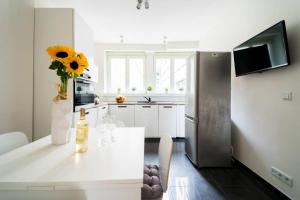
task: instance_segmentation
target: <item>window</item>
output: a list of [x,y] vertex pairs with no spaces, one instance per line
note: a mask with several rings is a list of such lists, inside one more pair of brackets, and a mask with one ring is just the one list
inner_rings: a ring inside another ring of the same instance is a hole
[[138,56],[132,55],[126,55],[108,55],[107,58],[107,88],[108,92],[115,93],[141,92],[144,91],[144,74],[145,56],[139,55]]
[[176,91],[183,92],[185,90],[186,84],[186,73],[187,59],[185,58],[174,58],[174,90]]
[[157,92],[164,92],[169,91],[175,93],[182,93],[185,91],[186,85],[186,74],[187,60],[187,56],[177,55],[173,55],[169,54],[171,55],[163,55],[165,56],[157,55],[155,58],[155,67],[156,77],[155,81],[156,89]]
[[110,81],[111,79],[110,85],[111,91],[117,92],[118,90],[125,91],[126,87],[126,60],[123,58],[112,58],[110,61],[111,65],[110,70],[111,70],[110,75]]
[[142,58],[129,58],[129,88],[132,92],[137,91],[143,91],[144,89],[144,59]]
[[156,91],[165,91],[165,89],[167,89],[169,90],[171,86],[171,79],[170,75],[171,65],[171,59],[169,58],[157,58],[155,62],[156,70]]
[[118,51],[106,51],[106,64],[104,81],[105,92],[114,94],[117,93],[126,94],[130,93],[139,94],[144,94],[149,85],[154,89],[151,93],[159,93],[163,94],[168,93],[170,94],[175,93],[185,93],[186,85],[187,67],[191,65],[189,58],[195,53],[191,52],[146,52],[128,51],[124,52]]

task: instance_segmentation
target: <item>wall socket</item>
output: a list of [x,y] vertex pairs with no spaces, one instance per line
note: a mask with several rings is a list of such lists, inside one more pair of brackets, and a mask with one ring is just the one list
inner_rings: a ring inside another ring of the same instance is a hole
[[274,167],[271,167],[271,174],[277,178],[281,181],[286,184],[290,187],[293,187],[293,179],[289,176],[283,172]]

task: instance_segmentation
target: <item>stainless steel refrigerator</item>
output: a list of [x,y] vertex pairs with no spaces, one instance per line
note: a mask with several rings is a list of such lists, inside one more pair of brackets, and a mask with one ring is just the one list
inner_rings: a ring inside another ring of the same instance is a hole
[[186,96],[185,119],[185,124],[186,144],[185,146],[186,154],[193,163],[199,167],[227,167],[231,165],[231,124],[230,107],[231,85],[231,56],[230,52],[197,52],[189,58],[189,65],[187,68],[187,83]]

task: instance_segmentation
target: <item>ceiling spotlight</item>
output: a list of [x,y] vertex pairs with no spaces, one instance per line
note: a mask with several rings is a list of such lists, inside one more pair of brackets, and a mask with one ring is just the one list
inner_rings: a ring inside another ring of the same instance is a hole
[[145,8],[148,9],[149,9],[149,4],[148,0],[145,0]]
[[147,0],[137,0],[138,4],[137,2],[137,9],[141,9],[143,3],[144,3],[145,9],[149,9],[150,5],[149,7],[149,1]]
[[140,9],[142,5],[143,1],[144,0],[138,0],[137,7],[137,9]]

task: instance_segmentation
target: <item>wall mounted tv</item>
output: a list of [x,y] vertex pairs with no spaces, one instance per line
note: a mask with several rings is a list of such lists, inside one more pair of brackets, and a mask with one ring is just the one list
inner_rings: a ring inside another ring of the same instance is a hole
[[252,73],[260,72],[289,65],[290,61],[288,47],[287,35],[286,32],[285,21],[281,21],[266,30],[262,32],[238,46],[233,49],[233,51],[235,66],[236,76],[240,76]]

